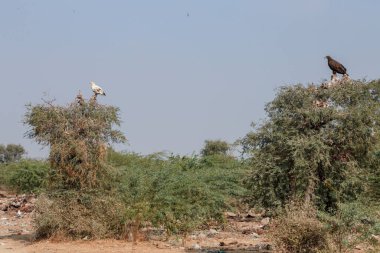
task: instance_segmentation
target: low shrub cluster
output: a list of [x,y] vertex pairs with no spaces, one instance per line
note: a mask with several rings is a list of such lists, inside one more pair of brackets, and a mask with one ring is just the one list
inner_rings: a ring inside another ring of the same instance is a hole
[[[223,211],[232,208],[236,205],[236,201],[246,193],[242,183],[242,179],[247,171],[240,162],[230,157],[222,156],[210,156],[205,158],[172,156],[166,157],[155,155],[145,157],[132,154],[124,154],[124,165],[119,166],[123,174],[119,189],[127,209],[126,218],[131,222],[137,220],[141,222],[148,221],[157,226],[162,226],[170,233],[186,233],[211,221],[218,223],[223,223]],[[119,163],[121,158],[119,153],[117,159]]]
[[61,236],[73,238],[104,238],[108,237],[117,238],[123,238],[134,230],[147,224],[164,229],[166,235],[175,234],[186,234],[194,229],[211,224],[224,224],[223,212],[233,208],[239,204],[238,199],[242,198],[246,192],[242,182],[247,169],[241,162],[230,157],[220,156],[196,157],[165,156],[158,154],[147,156],[143,156],[131,153],[120,153],[109,150],[108,160],[116,169],[118,175],[113,182],[112,190],[81,191],[63,190],[43,195],[39,198],[36,210],[35,224],[37,229],[37,237],[44,237]]
[[377,240],[374,240],[374,235],[380,234],[380,215],[378,207],[374,206],[368,205],[368,201],[354,201],[356,202],[339,203],[337,212],[331,214],[323,212],[319,212],[319,218],[325,225],[328,230],[331,239],[331,243],[333,246],[334,252],[347,252],[359,244],[364,243],[375,246],[379,246]]
[[273,242],[275,242],[277,251],[285,253],[317,252],[336,253],[348,252],[360,244],[367,244],[367,252],[378,252],[378,242],[374,235],[380,234],[380,217],[378,212],[378,208],[368,207],[363,203],[355,202],[343,203],[338,204],[337,212],[333,214],[319,211],[314,207],[291,203],[285,207],[282,213],[277,216],[270,230],[270,236]]
[[80,192],[70,190],[68,191],[56,191],[53,193],[40,195],[36,204],[34,224],[36,228],[36,238],[70,238],[74,239],[89,238],[123,238],[125,229],[123,220],[125,213],[125,205],[111,192],[106,193],[94,191]]
[[49,167],[48,163],[44,161],[34,160],[22,160],[18,162],[14,162],[6,164],[0,164],[0,184],[7,188],[15,191],[19,193],[37,193],[44,189],[46,186],[48,175]]
[[306,253],[331,252],[329,241],[328,229],[324,225],[316,216],[316,210],[309,206],[307,207],[292,203],[287,206],[284,211],[276,220],[272,226],[270,233],[271,239],[275,242],[278,252]]

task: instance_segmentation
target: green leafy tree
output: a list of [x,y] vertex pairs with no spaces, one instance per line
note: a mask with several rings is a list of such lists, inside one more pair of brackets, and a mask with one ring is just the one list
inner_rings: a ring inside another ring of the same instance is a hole
[[379,132],[379,107],[380,81],[368,82],[350,81],[328,89],[318,88],[314,86],[306,87],[299,85],[282,87],[273,101],[266,106],[267,120],[245,136],[242,140],[243,150],[251,156],[252,173],[247,183],[251,191],[251,203],[260,204],[266,207],[277,207],[282,206],[290,200],[301,200],[306,203],[315,202],[322,210],[331,211],[335,210],[338,202],[355,199],[368,188],[367,178],[374,171],[378,171],[379,158],[374,154],[378,142]]
[[0,146],[0,162],[10,162],[19,161],[25,153],[25,148],[24,150],[23,146],[14,144],[9,144],[7,146],[1,145]]
[[5,163],[6,161],[5,157],[6,151],[6,147],[4,145],[0,145],[0,163]]
[[202,156],[221,155],[227,155],[229,150],[230,150],[230,146],[227,142],[220,140],[206,140],[203,148],[201,151]]

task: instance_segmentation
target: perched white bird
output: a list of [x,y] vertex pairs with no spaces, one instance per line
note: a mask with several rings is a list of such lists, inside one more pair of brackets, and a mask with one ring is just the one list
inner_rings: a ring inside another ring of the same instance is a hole
[[90,82],[91,86],[92,89],[95,94],[96,95],[100,95],[98,94],[102,95],[106,96],[106,95],[102,88],[97,85],[92,81]]

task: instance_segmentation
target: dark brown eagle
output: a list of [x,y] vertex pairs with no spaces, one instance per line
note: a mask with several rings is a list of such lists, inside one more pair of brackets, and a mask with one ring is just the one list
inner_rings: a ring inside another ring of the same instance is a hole
[[324,57],[328,60],[328,65],[333,72],[333,75],[337,75],[335,74],[338,73],[344,75],[348,75],[346,71],[346,69],[342,64],[335,60],[331,57],[329,56]]

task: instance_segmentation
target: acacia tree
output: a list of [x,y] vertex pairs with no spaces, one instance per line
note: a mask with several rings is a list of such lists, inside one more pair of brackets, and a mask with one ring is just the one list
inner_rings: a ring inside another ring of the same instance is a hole
[[0,162],[8,162],[19,161],[25,153],[25,148],[24,150],[23,146],[15,144],[8,144],[7,146],[1,145],[0,146]]
[[338,202],[356,198],[360,192],[366,191],[368,186],[367,178],[371,171],[378,171],[379,156],[374,155],[379,135],[379,107],[380,81],[368,82],[349,81],[328,89],[318,88],[314,86],[305,87],[301,85],[282,87],[273,101],[266,106],[267,119],[242,139],[243,151],[251,155],[252,173],[247,183],[251,191],[251,203],[259,204],[265,207],[275,207],[282,206],[290,200],[301,200],[306,203],[313,201],[322,209],[329,211],[334,210]]
[[107,144],[114,142],[123,142],[126,140],[122,132],[113,128],[120,125],[119,112],[118,108],[110,106],[101,105],[96,102],[96,98],[92,98],[90,101],[86,101],[78,94],[77,101],[65,106],[53,105],[52,101],[36,105],[28,105],[25,117],[25,122],[30,128],[26,134],[27,137],[35,139],[39,143],[50,147],[50,152],[49,159],[51,166],[51,183],[58,183],[59,187],[67,189],[92,188],[99,186],[105,177],[109,174],[110,168],[106,163],[106,158]]
[[230,146],[226,141],[218,140],[206,140],[203,148],[201,151],[202,156],[219,155],[227,155],[228,151],[230,150]]

